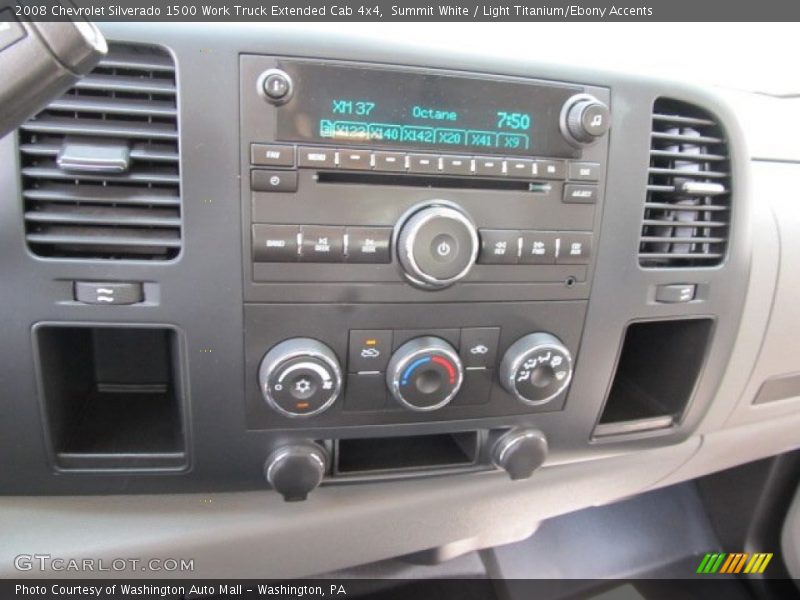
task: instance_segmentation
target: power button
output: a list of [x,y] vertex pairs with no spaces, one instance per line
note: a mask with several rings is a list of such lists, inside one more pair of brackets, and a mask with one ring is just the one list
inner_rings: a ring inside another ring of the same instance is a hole
[[258,85],[259,92],[270,102],[277,105],[282,104],[288,101],[293,91],[293,85],[291,77],[284,71],[280,69],[269,69],[263,73],[259,78]]
[[434,238],[431,244],[431,250],[430,254],[434,260],[441,262],[449,262],[458,252],[458,243],[454,237],[448,234],[440,234]]

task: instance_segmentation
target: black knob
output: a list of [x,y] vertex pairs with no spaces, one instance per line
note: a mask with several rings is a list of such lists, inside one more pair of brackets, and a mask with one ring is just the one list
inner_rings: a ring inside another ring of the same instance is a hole
[[466,276],[476,261],[479,245],[477,230],[472,220],[456,204],[438,200],[412,208],[401,220],[396,228],[396,245],[399,261],[408,280],[417,286],[430,289],[439,289],[453,284]]
[[574,145],[579,146],[591,144],[606,133],[610,126],[610,115],[608,107],[596,98],[586,94],[581,94],[571,97],[564,106],[561,117],[562,131],[567,139]]
[[537,430],[522,429],[524,430],[513,430],[500,437],[495,443],[492,449],[492,460],[496,466],[505,470],[512,480],[526,479],[543,464],[548,452],[548,446],[545,436]]
[[259,93],[269,102],[276,105],[285,104],[290,98],[293,91],[293,83],[291,77],[284,71],[280,69],[270,69],[261,74],[257,83]]
[[298,501],[305,500],[308,494],[319,486],[326,472],[329,459],[327,451],[320,445],[309,441],[289,445],[279,448],[270,454],[265,463],[264,468],[265,477],[272,488],[283,496],[285,501]]
[[268,405],[281,414],[291,417],[306,417],[319,414],[327,409],[334,403],[340,392],[342,383],[341,371],[337,357],[331,349],[317,340],[306,338],[296,338],[282,342],[271,349],[262,360],[259,370],[259,380],[263,396]]
[[508,348],[501,362],[500,371],[500,382],[507,391],[526,404],[534,406],[543,405],[555,398],[568,386],[572,376],[572,359],[569,351],[558,338],[548,333],[539,332],[526,335],[518,340]]
[[387,368],[387,385],[393,397],[405,407],[417,411],[434,411],[447,405],[458,392],[463,380],[463,367],[458,354],[449,343],[439,338],[429,336],[412,339],[399,347],[392,357]]

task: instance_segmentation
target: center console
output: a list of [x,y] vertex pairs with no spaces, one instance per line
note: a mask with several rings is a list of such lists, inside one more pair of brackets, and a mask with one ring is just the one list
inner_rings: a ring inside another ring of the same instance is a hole
[[248,428],[291,431],[313,437],[318,428],[337,428],[337,439],[348,438],[357,426],[439,423],[471,429],[491,418],[507,429],[520,416],[562,410],[578,357],[603,199],[610,113],[607,88],[446,71],[405,69],[378,65],[246,55],[241,57],[241,115],[243,231]]

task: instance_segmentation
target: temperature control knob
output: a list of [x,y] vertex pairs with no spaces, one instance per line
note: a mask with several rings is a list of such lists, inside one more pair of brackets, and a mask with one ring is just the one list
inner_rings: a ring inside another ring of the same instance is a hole
[[308,338],[295,338],[280,343],[271,349],[262,360],[259,370],[259,380],[263,396],[268,405],[281,414],[291,417],[306,417],[321,413],[333,404],[341,391],[342,377],[338,360],[334,352],[324,344],[316,340]]
[[569,385],[572,375],[572,358],[567,348],[554,336],[548,333],[539,332],[524,336],[509,347],[502,360],[500,368],[500,382],[507,391],[526,404],[535,406],[545,404],[559,395]]
[[390,360],[387,370],[387,385],[393,397],[405,407],[415,411],[434,411],[447,405],[458,392],[463,380],[463,367],[458,354],[449,343],[437,337],[427,336],[411,340],[399,347]]
[[399,261],[408,280],[419,287],[434,289],[446,287],[458,281],[466,276],[476,260],[479,247],[479,240],[475,224],[457,205],[443,200],[437,200],[413,208],[401,219],[396,229],[396,246]]
[[562,132],[573,145],[581,146],[591,144],[606,133],[609,128],[610,113],[608,107],[598,99],[588,94],[579,94],[569,99],[562,110],[561,120]]

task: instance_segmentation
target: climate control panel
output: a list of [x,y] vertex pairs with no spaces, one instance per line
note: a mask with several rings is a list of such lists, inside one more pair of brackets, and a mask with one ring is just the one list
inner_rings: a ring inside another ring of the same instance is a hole
[[[488,404],[493,379],[522,405],[550,409],[546,406],[566,390],[572,377],[572,354],[558,338],[548,332],[535,332],[519,338],[506,349],[496,370],[497,348],[501,328],[486,327],[461,330],[443,330],[438,333],[447,337],[415,331],[351,331],[349,375],[343,385],[341,360],[330,347],[313,338],[295,338],[282,341],[267,351],[259,365],[258,380],[264,403],[280,416],[288,418],[314,417],[334,407],[338,401],[343,412],[373,411],[383,413],[399,410],[427,413],[442,410],[457,398],[465,383],[464,391],[474,398],[462,399],[472,403],[481,392],[478,382],[483,383],[481,403]],[[400,341],[388,358],[380,359],[396,332]],[[371,369],[352,371],[365,366],[385,368],[385,371]]]

